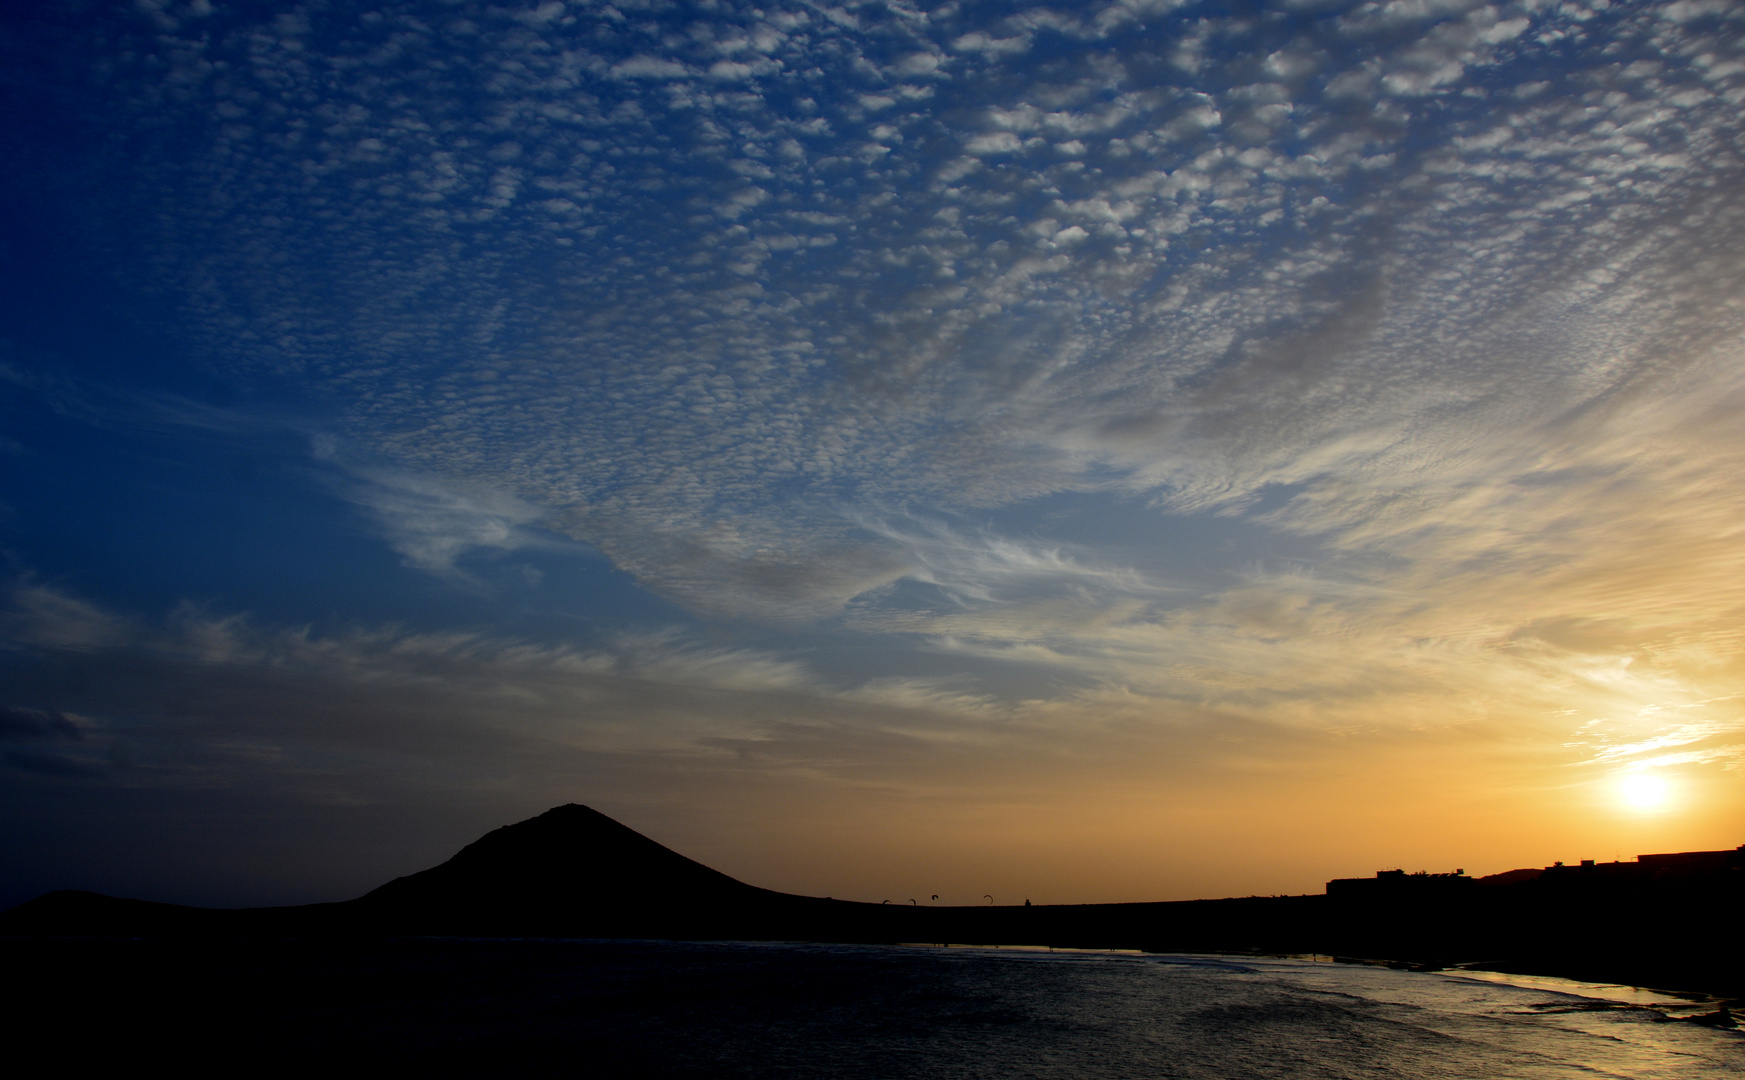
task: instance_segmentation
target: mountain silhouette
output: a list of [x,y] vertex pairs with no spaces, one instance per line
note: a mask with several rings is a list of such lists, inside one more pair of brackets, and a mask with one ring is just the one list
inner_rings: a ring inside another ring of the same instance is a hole
[[586,806],[567,804],[523,822],[496,829],[437,867],[393,880],[348,905],[363,924],[394,928],[399,933],[513,934],[517,936],[668,936],[676,928],[688,935],[744,921],[764,906],[805,899],[754,887],[679,854]]
[[1129,948],[1166,939],[1175,948],[1285,950],[1305,933],[1306,922],[1319,910],[1322,897],[1258,898],[1161,903],[1005,907],[878,904],[799,896],[751,886],[696,862],[585,806],[570,804],[492,831],[439,866],[394,880],[353,901],[299,907],[211,910],[69,892],[50,893],[0,915],[0,936],[430,936],[809,940],[843,942],[963,942]]
[[[1146,949],[1151,951],[1335,954],[1433,967],[1481,962],[1492,968],[1745,995],[1745,939],[1724,916],[1745,906],[1745,850],[1641,856],[1637,862],[1517,871],[1476,881],[1461,876],[1381,872],[1373,879],[1334,879],[1325,894],[1144,903],[1016,906],[885,905],[792,895],[754,887],[690,859],[585,806],[570,804],[489,833],[436,867],[396,879],[352,901],[295,907],[212,910],[66,891],[47,894],[0,914],[0,937],[341,939],[362,937],[607,938],[955,943]],[[1703,913],[1713,918],[1645,919],[1648,911]]]
[[47,894],[0,914],[0,936],[283,936],[368,934],[503,937],[816,938],[885,940],[889,934],[829,922],[827,913],[877,907],[786,894],[751,886],[686,857],[586,806],[569,804],[491,832],[436,867],[393,880],[359,898],[345,902],[276,908],[206,909],[65,890]]

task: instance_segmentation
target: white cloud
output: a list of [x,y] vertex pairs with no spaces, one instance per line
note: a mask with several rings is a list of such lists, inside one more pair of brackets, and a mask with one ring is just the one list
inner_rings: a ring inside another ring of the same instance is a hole
[[549,512],[510,493],[402,469],[377,465],[362,465],[345,461],[329,438],[317,438],[317,457],[339,468],[336,490],[368,515],[389,545],[403,557],[407,565],[442,576],[465,579],[457,561],[470,552],[481,550],[510,551],[526,547],[560,547],[559,539],[538,529]]
[[[654,56],[638,55],[614,65],[611,70],[614,75],[623,78],[642,78],[663,80],[685,78],[691,76],[691,71],[684,63]],[[714,74],[713,68],[720,65],[712,65],[711,74]],[[739,65],[727,65],[733,67]]]
[[135,638],[136,630],[126,619],[47,585],[26,580],[14,586],[9,597],[11,607],[4,615],[5,632],[10,639],[79,651],[89,651],[127,644]]
[[970,154],[979,155],[986,155],[1012,153],[1021,148],[1023,142],[1014,133],[1001,131],[974,136],[965,143],[965,151]]
[[[1415,1],[1345,6],[1323,34],[1126,3],[1086,18],[1045,11],[939,21],[783,8],[713,15],[679,35],[574,8],[536,27],[469,7],[475,33],[393,65],[332,77],[345,51],[286,47],[259,62],[331,116],[324,144],[265,126],[225,133],[169,174],[138,153],[140,183],[158,183],[160,273],[215,357],[313,383],[345,406],[337,427],[376,467],[352,470],[349,493],[409,563],[447,575],[474,553],[545,541],[547,527],[598,547],[645,585],[712,617],[895,627],[992,650],[1036,647],[1099,679],[1274,687],[1327,660],[1321,633],[1366,635],[1396,675],[1430,661],[1376,643],[1388,618],[1438,640],[1495,632],[1477,597],[1522,626],[1551,593],[1520,582],[1556,577],[1563,617],[1668,602],[1692,611],[1724,603],[1714,508],[1736,502],[1736,439],[1700,403],[1732,400],[1743,220],[1735,208],[1739,114],[1726,96],[1745,90],[1729,8],[1694,17],[1617,5],[1584,21],[1561,9]],[[1204,577],[1196,607],[1096,547],[916,525],[1026,507],[1062,492],[1148,503],[1161,521],[1224,516],[1313,551],[1348,591],[1311,597],[1287,576]],[[136,72],[119,85],[134,115],[217,107],[258,86],[165,54],[183,95]],[[492,89],[473,112],[439,109],[459,71]],[[910,525],[865,527],[869,506],[915,507]],[[261,212],[207,225],[215,192]],[[323,42],[370,37],[336,13]],[[1507,684],[1514,667],[1454,650]],[[1695,653],[1716,656],[1719,622]]]

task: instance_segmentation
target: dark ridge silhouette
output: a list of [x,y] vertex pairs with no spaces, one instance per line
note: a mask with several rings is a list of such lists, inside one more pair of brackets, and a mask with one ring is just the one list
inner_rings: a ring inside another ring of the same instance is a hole
[[360,919],[402,933],[466,933],[482,936],[665,936],[658,931],[681,926],[692,937],[716,924],[728,931],[764,906],[790,898],[739,881],[681,855],[587,807],[570,803],[523,822],[494,830],[437,867],[393,880],[352,903]]
[[437,867],[391,881],[354,901],[296,907],[212,910],[66,891],[50,893],[0,914],[0,937],[329,938],[438,936],[944,943],[1140,949],[1157,952],[1319,954],[1433,968],[1457,965],[1745,996],[1745,952],[1738,912],[1745,909],[1745,850],[1642,856],[1637,861],[1513,871],[1489,877],[1383,871],[1372,878],[1331,880],[1325,894],[1128,904],[927,906],[865,903],[783,894],[744,883],[676,853],[588,807],[571,804],[488,834]]

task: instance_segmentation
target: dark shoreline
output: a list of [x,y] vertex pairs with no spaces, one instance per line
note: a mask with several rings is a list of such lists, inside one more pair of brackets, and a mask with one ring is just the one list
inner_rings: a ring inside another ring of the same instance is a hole
[[[1388,913],[1351,912],[1319,895],[1129,904],[1016,907],[906,908],[772,894],[758,909],[634,919],[621,911],[614,927],[591,920],[528,920],[523,926],[468,924],[468,919],[400,928],[349,903],[273,909],[200,909],[76,893],[51,894],[0,917],[0,942],[155,942],[201,949],[275,942],[313,948],[373,947],[398,940],[605,940],[778,942],[879,945],[949,943],[966,947],[1113,950],[1159,955],[1282,957],[1324,956],[1341,963],[1380,965],[1422,971],[1478,971],[1559,978],[1711,997],[1745,1009],[1745,977],[1736,944],[1688,942],[1674,949],[1621,936],[1599,951],[1527,947],[1519,928],[1533,925],[1532,910],[1505,903],[1465,915],[1457,936],[1444,912],[1417,907]],[[1610,918],[1603,909],[1565,915],[1577,924]],[[1393,950],[1372,948],[1383,940],[1403,946]],[[1512,953],[1494,946],[1497,940],[1515,943]]]
[[149,939],[215,945],[227,941],[301,941],[314,946],[421,938],[732,940],[872,944],[915,942],[1133,950],[1164,954],[1328,955],[1430,970],[1466,967],[1745,999],[1745,938],[1737,913],[1745,910],[1745,850],[1642,857],[1638,862],[1549,868],[1475,880],[1460,874],[1379,873],[1375,879],[1335,879],[1324,894],[1142,903],[984,907],[921,907],[805,897],[753,887],[692,861],[585,807],[571,805],[490,833],[438,867],[392,881],[357,900],[297,907],[224,910],[194,908],[69,891],[48,894],[0,914],[0,939]]
[[[45,938],[0,940],[0,954],[18,992],[9,1029],[18,1045],[51,1049],[68,1065],[128,1067],[161,1061],[198,1074],[384,1068],[436,1076],[465,1075],[715,1078],[1057,1077],[1334,1075],[1375,1078],[1528,1075],[1480,1068],[1449,1071],[1444,1037],[1423,1029],[1418,1009],[1472,997],[1517,1003],[1507,1017],[1474,1016],[1487,1029],[1500,1021],[1513,1031],[1564,1032],[1560,1013],[1596,1014],[1583,1026],[1637,1033],[1635,1045],[1683,1044],[1730,1063],[1742,1052],[1737,1033],[1708,1031],[1674,1000],[1567,996],[1559,987],[1465,991],[1439,976],[1364,976],[1355,964],[1266,964],[1253,955],[1004,957],[911,945],[525,938]],[[1392,988],[1382,1015],[1374,999],[1343,992],[1373,984]],[[1486,1063],[1506,1062],[1516,1043],[1493,1042]],[[1185,1050],[1204,1068],[1159,1068]],[[1234,1067],[1229,1051],[1244,1047],[1249,1067]]]

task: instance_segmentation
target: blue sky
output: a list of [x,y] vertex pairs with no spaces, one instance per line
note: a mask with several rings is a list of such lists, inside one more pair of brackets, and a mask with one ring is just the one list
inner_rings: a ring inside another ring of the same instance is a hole
[[[1328,877],[1419,859],[1490,869],[1620,851],[1736,845],[1745,744],[1740,545],[1745,20],[1731,3],[842,4],[137,3],[51,3],[5,16],[4,330],[0,332],[0,545],[9,598],[0,631],[8,901],[64,884],[219,903],[336,898],[427,863],[485,829],[573,799],[761,885],[875,899],[883,889],[1094,900],[1307,890]],[[1617,797],[1642,774],[1666,793],[1654,807]]]

